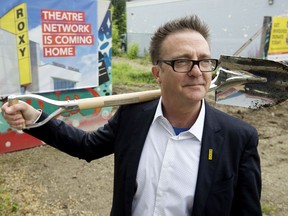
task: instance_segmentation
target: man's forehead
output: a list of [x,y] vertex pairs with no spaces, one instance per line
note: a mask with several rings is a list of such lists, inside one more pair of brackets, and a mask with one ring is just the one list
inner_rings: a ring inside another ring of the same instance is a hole
[[194,31],[183,31],[181,32],[173,33],[166,38],[161,45],[160,54],[161,55],[172,54],[176,56],[178,55],[181,56],[185,57],[186,54],[188,58],[192,53],[198,52],[197,53],[199,54],[196,56],[210,57],[210,48],[209,44],[205,38],[198,32]]

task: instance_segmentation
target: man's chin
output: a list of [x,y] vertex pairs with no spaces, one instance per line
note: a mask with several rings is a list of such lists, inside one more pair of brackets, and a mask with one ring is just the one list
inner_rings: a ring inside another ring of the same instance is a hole
[[194,101],[201,101],[206,95],[206,91],[202,91],[204,90],[200,91],[197,91],[191,92],[188,94],[188,98]]
[[202,94],[206,94],[206,89],[204,85],[190,85],[192,86],[187,86],[184,88],[190,92],[200,94],[198,93]]

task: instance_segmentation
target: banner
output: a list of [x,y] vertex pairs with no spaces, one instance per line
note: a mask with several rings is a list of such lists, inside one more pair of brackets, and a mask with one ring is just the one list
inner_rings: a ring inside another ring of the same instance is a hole
[[0,12],[0,36],[1,40],[0,45],[1,49],[0,60],[1,64],[0,73],[0,96],[6,96],[10,94],[49,92],[58,90],[75,89],[99,86],[98,73],[98,57],[97,34],[98,30],[97,1],[93,0],[75,1],[77,0],[64,0],[58,1],[52,0],[46,1],[26,0],[2,1]]
[[[112,73],[111,69],[112,51],[112,39],[111,2],[106,0],[48,0],[44,1],[30,0],[10,0],[1,2],[0,13],[0,99],[4,101],[7,96],[13,94],[21,94],[36,93],[55,100],[69,100],[112,95]],[[87,130],[92,130],[104,124],[111,117],[112,107],[105,107],[89,110],[68,112],[61,114],[58,118],[64,120],[69,124]],[[41,145],[41,141],[26,134],[21,131],[17,131],[9,127],[0,113],[0,153],[13,151]],[[37,109],[41,109],[49,114],[56,110],[55,106],[33,99],[24,100]]]

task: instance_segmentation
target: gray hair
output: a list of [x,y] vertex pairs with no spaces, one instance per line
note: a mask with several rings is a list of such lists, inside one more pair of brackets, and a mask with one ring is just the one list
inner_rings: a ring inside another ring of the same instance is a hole
[[155,65],[159,59],[161,47],[163,42],[166,38],[168,36],[173,33],[178,32],[180,32],[186,30],[190,30],[195,31],[201,34],[205,39],[205,40],[209,43],[210,34],[208,25],[202,21],[200,19],[197,15],[193,15],[191,16],[187,16],[185,17],[172,20],[159,27],[154,34],[151,39],[150,46],[149,50],[152,63]]

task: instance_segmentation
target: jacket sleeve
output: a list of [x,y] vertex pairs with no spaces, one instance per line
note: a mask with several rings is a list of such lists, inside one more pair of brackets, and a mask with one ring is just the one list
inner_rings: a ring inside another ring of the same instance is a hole
[[[56,148],[72,156],[84,159],[89,162],[94,159],[100,158],[113,153],[114,151],[114,143],[117,132],[117,128],[119,112],[120,108],[115,115],[103,126],[92,132],[87,132],[81,129],[71,126],[60,120],[54,118],[47,123],[40,127],[31,129],[23,130],[27,133],[43,141],[47,144]],[[47,117],[47,113],[42,113],[38,121],[41,121]]]
[[260,159],[257,148],[258,144],[258,135],[256,129],[251,128],[252,132],[249,140],[245,147],[240,160],[238,178],[237,182],[231,215],[236,215],[246,216],[253,215],[258,216],[262,215],[260,200],[261,194],[261,178]]

